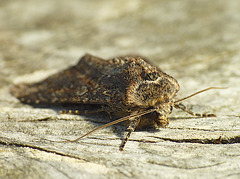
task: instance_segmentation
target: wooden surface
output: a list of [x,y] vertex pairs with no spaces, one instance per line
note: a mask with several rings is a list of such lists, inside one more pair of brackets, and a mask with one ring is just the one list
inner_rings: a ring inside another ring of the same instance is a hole
[[[240,90],[240,13],[240,1],[195,1],[190,0],[176,1],[84,1],[46,1],[15,0],[11,1],[1,0],[0,6],[0,178],[154,178],[240,178],[240,102],[239,98]],[[175,109],[170,117],[170,123],[168,127],[154,131],[139,131],[133,133],[123,152],[119,152],[119,146],[125,135],[125,127],[116,125],[106,128],[96,132],[80,141],[74,143],[52,142],[67,139],[74,139],[96,127],[105,123],[104,115],[90,118],[79,116],[58,114],[59,109],[37,108],[22,104],[15,98],[9,94],[9,88],[13,83],[38,81],[77,62],[79,57],[87,52],[105,58],[127,54],[140,54],[147,57],[164,71],[177,79],[181,87],[179,94],[180,98],[207,87],[214,86],[229,87],[223,90],[213,90],[194,97],[184,102],[195,112],[217,113],[217,118],[196,118]]]

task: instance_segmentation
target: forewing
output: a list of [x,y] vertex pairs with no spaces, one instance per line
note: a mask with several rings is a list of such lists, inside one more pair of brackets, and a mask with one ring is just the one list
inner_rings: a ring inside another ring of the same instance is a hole
[[90,104],[105,104],[109,102],[109,96],[106,92],[105,86],[99,83],[100,78],[105,75],[107,70],[114,68],[110,61],[104,60],[94,56],[90,55],[86,55],[81,58],[78,64],[47,78],[46,80],[37,83],[31,84],[21,84],[14,86],[11,90],[12,94],[23,102],[27,103],[46,104],[62,104],[66,103],[79,104],[83,103]]
[[[70,104],[74,105],[83,104],[94,104],[108,106],[107,110],[115,113],[119,112],[119,113],[135,111],[139,106],[133,102],[129,102],[129,94],[141,83],[146,80],[155,81],[161,76],[167,78],[171,81],[174,81],[174,79],[140,58],[134,58],[130,57],[124,58],[115,58],[111,60],[106,60],[90,55],[86,55],[81,58],[77,65],[71,67],[63,71],[49,77],[47,79],[37,83],[31,84],[20,84],[15,86],[11,89],[11,93],[21,101],[25,103],[34,104]],[[138,94],[138,91],[134,92]]]

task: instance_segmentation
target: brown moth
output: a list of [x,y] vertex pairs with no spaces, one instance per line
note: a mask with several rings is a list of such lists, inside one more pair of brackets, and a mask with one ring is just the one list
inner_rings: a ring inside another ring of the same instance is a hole
[[[85,105],[89,108],[93,107],[95,110],[92,112],[99,112],[103,111],[120,118],[109,123],[99,127],[75,140],[72,140],[72,142],[76,141],[86,136],[99,129],[124,121],[128,128],[128,133],[120,148],[122,151],[131,133],[136,129],[145,129],[153,127],[163,127],[167,126],[169,122],[168,117],[171,114],[173,107],[180,109],[194,116],[205,117],[215,117],[215,114],[201,114],[195,113],[187,109],[181,102],[182,101],[199,93],[216,87],[209,88],[200,91],[180,100],[176,97],[180,87],[176,79],[157,68],[139,57],[124,57],[114,58],[110,60],[106,60],[87,54],[81,58],[77,65],[71,67],[63,71],[51,76],[40,82],[32,84],[22,84],[16,85],[11,88],[11,94],[19,99],[21,102],[31,104],[47,104],[75,106],[81,105]],[[64,114],[68,113],[77,114],[82,114],[80,110],[75,109],[61,112]]]

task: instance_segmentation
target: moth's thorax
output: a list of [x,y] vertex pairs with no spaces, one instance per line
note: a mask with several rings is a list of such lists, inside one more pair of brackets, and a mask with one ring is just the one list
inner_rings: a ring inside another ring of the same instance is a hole
[[[179,85],[174,80],[170,79],[170,80],[164,77],[158,77],[157,79],[153,81],[147,80],[134,83],[129,86],[126,97],[128,104],[136,105],[145,108],[152,107],[156,107],[163,104],[167,103],[171,103],[176,95],[179,89]],[[178,88],[174,87],[178,85]]]

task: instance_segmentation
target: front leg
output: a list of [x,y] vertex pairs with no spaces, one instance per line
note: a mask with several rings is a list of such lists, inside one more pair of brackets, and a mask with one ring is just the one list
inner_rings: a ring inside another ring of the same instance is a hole
[[175,108],[183,110],[183,111],[188,113],[194,116],[203,117],[216,117],[216,114],[202,114],[192,112],[190,109],[188,109],[184,104],[180,103],[176,104],[178,103],[174,104],[174,106]]
[[142,117],[135,117],[137,118],[133,118],[130,123],[127,129],[128,129],[129,132],[128,133],[126,136],[126,137],[120,146],[120,151],[123,151],[124,147],[130,136],[132,132],[134,132],[135,129],[138,125],[141,118]]

